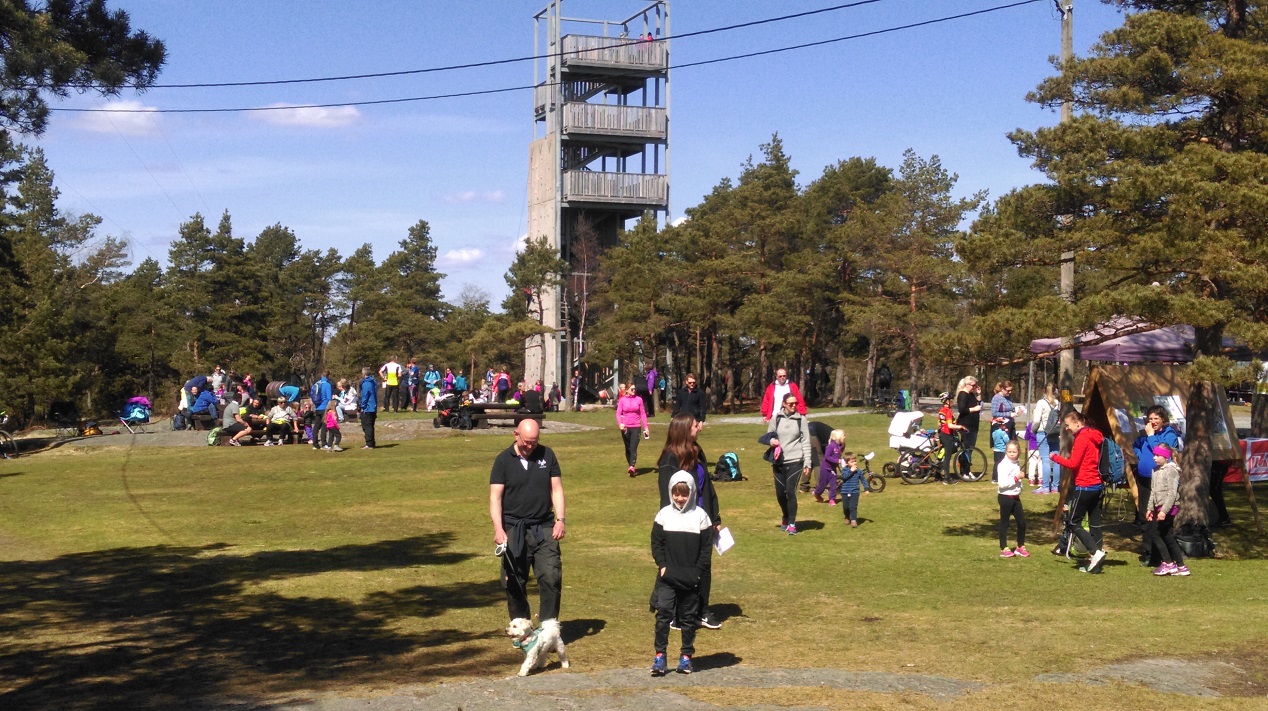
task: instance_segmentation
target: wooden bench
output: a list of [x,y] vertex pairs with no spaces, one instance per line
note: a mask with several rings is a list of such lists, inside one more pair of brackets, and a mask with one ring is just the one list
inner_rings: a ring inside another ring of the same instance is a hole
[[514,422],[514,426],[518,426],[522,421],[531,419],[541,425],[544,419],[544,413],[523,413],[512,411],[489,411],[472,413],[471,418],[475,428],[483,429],[490,427],[493,420],[505,421],[509,420]]

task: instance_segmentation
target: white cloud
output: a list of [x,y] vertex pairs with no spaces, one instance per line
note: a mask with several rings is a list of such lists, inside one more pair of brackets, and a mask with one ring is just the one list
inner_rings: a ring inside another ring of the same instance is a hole
[[158,134],[159,114],[155,113],[156,108],[147,106],[138,101],[128,100],[108,102],[102,107],[103,111],[84,113],[74,125],[78,128],[96,133],[120,133],[131,136],[144,136]]
[[481,192],[470,190],[447,194],[443,198],[444,202],[452,204],[469,204],[473,203],[494,204],[500,204],[504,202],[505,198],[505,193],[500,190]]
[[442,266],[460,266],[472,264],[477,262],[484,257],[483,249],[475,248],[461,248],[448,250],[438,258],[438,264]]
[[681,225],[685,223],[690,219],[689,216],[682,216],[672,221],[672,226],[676,227]]
[[349,126],[359,121],[362,114],[354,107],[349,106],[337,107],[303,107],[287,108],[288,104],[270,104],[272,110],[252,112],[253,117],[264,122],[276,125],[321,128],[337,128]]

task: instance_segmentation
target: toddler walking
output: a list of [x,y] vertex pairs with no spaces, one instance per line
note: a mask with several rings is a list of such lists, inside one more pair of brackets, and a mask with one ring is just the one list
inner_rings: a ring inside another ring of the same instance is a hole
[[858,470],[857,460],[854,454],[847,452],[842,455],[842,460],[840,478],[839,493],[843,509],[843,514],[850,527],[854,528],[858,527],[857,514],[861,488],[863,493],[870,493],[870,486],[865,478]]
[[[1030,557],[1025,546],[1026,522],[1020,496],[1025,481],[1019,465],[1019,444],[1015,441],[1009,441],[1006,446],[1003,459],[997,466],[996,473],[1000,519],[998,530],[1002,558],[1021,557]],[[1017,547],[1014,551],[1007,547],[1007,532],[1010,517],[1015,518],[1017,523]]]
[[340,445],[341,438],[339,411],[339,399],[336,397],[331,399],[326,408],[324,417],[330,451],[337,452],[343,451]]
[[828,494],[828,503],[832,506],[836,506],[837,478],[837,471],[840,466],[845,434],[843,430],[838,429],[832,431],[821,462],[818,483],[815,488],[814,493],[815,499],[820,503],[824,502],[823,495],[826,488]]

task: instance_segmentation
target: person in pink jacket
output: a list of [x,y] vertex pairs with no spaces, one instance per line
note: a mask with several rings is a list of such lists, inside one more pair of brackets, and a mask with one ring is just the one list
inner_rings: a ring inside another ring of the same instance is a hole
[[642,438],[649,437],[648,423],[643,399],[637,394],[633,381],[621,388],[616,405],[616,421],[623,438],[628,466],[628,473],[630,477],[636,476],[636,461],[641,429]]

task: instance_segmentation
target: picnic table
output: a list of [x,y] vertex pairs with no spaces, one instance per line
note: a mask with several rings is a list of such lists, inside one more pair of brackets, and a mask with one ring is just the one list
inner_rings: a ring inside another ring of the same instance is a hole
[[517,403],[467,403],[453,409],[447,418],[438,414],[433,423],[435,427],[447,426],[462,429],[482,429],[491,427],[493,421],[512,421],[515,427],[521,422],[528,419],[534,420],[540,425],[544,418],[544,413],[520,412],[522,405]]

